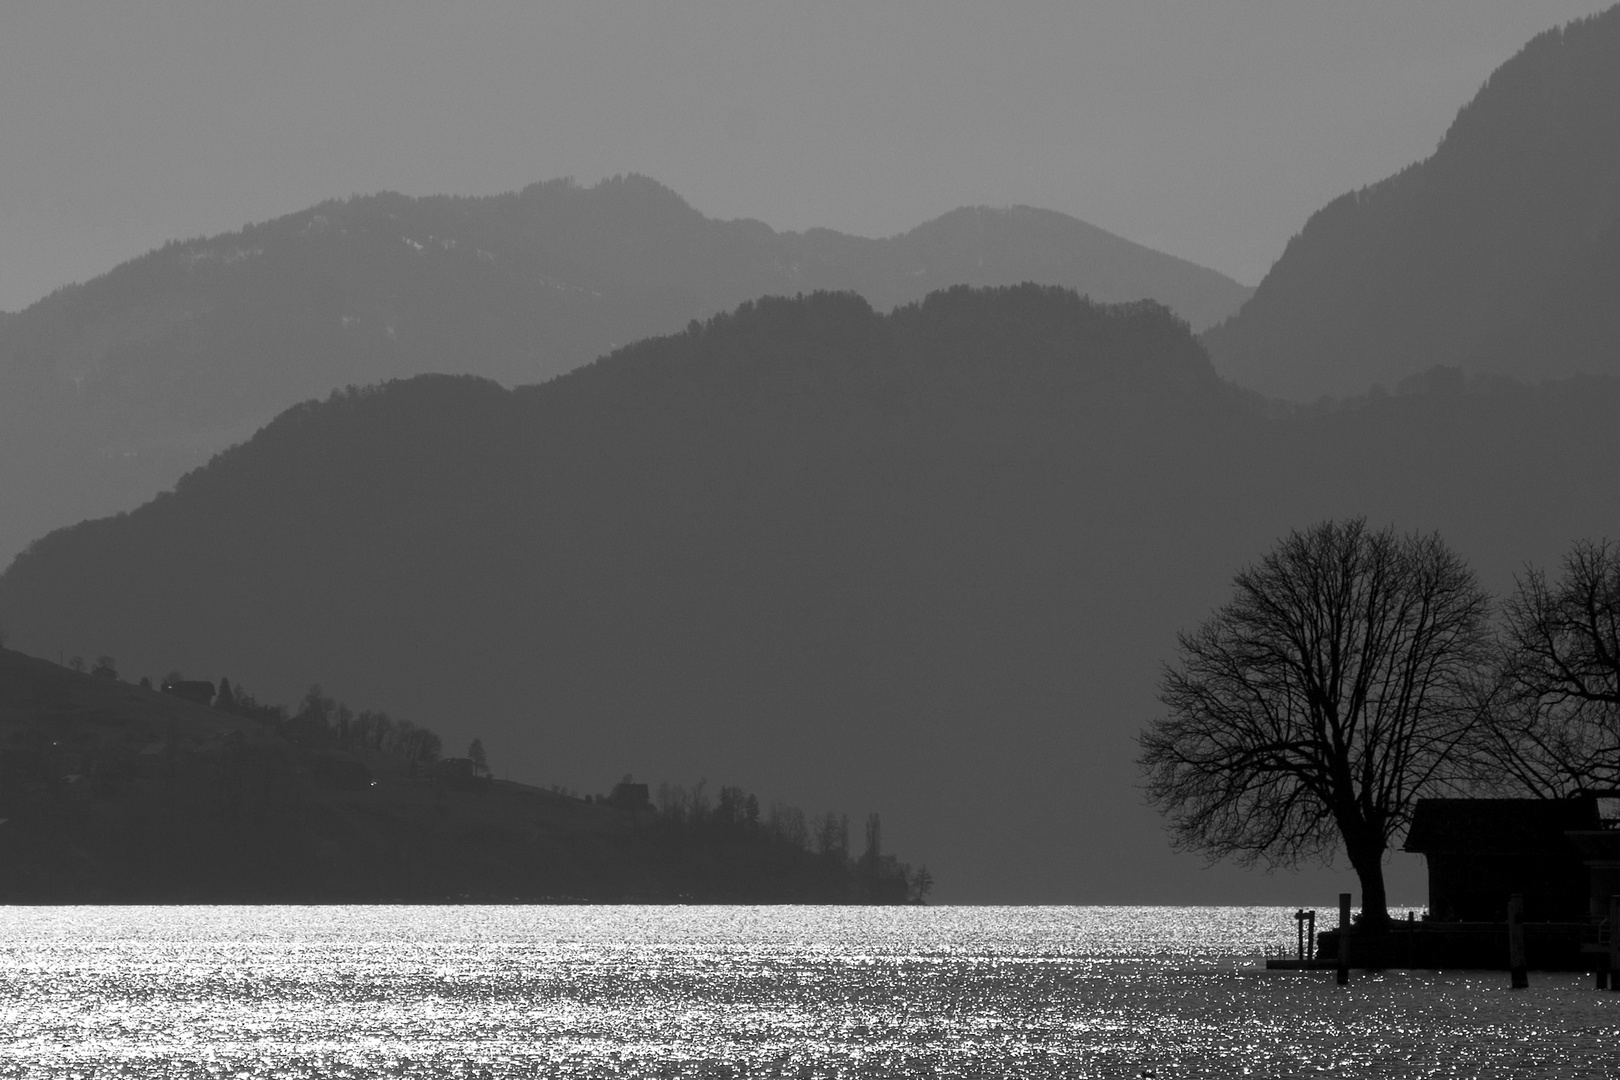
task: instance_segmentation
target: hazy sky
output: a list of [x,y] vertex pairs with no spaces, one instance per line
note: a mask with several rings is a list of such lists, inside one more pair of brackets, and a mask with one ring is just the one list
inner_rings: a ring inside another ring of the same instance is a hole
[[6,2],[0,15],[0,309],[15,310],[66,282],[86,279],[169,239],[223,231],[354,192],[490,194],[565,174],[586,182],[632,170],[663,181],[713,217],[757,217],[780,229],[822,225],[866,235],[891,235],[959,205],[1027,203],[1060,210],[1254,284],[1314,207],[1430,153],[1454,114],[1491,71],[1538,31],[1609,6],[1610,0],[1046,0],[1025,3],[873,2],[452,3]]

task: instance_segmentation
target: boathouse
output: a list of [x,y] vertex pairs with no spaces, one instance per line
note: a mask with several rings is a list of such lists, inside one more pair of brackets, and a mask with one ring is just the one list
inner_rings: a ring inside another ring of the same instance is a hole
[[[1594,881],[1594,855],[1608,854],[1611,821],[1604,818],[1600,804],[1620,801],[1585,795],[1564,799],[1428,799],[1418,802],[1403,850],[1424,855],[1429,869],[1429,918],[1444,922],[1501,922],[1512,894],[1522,895],[1526,922],[1582,922],[1607,915],[1609,873],[1600,874],[1602,881]],[[1604,888],[1600,908],[1597,892]]]
[[[1429,914],[1421,921],[1396,921],[1373,935],[1329,929],[1318,934],[1316,956],[1278,965],[1381,967],[1480,969],[1517,968],[1515,986],[1526,968],[1598,971],[1600,987],[1609,984],[1611,972],[1620,973],[1620,941],[1613,933],[1620,920],[1610,907],[1620,898],[1620,792],[1601,792],[1560,799],[1428,799],[1419,801],[1403,849],[1426,856],[1429,880]],[[1514,896],[1522,899],[1516,915],[1509,915]],[[1612,984],[1620,990],[1619,973]]]

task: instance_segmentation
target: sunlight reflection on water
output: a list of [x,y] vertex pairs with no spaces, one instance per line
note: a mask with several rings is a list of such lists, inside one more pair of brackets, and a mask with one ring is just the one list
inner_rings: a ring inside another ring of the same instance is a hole
[[1509,992],[1505,974],[1390,973],[1357,977],[1346,991],[1324,975],[1263,972],[1257,953],[1293,934],[1292,911],[1273,908],[967,908],[439,907],[359,906],[294,908],[5,908],[0,915],[0,1076],[9,1077],[840,1077],[964,1077],[1206,1076],[1607,1076],[1620,1062],[1620,994],[1598,994],[1584,975],[1536,974],[1530,992]]

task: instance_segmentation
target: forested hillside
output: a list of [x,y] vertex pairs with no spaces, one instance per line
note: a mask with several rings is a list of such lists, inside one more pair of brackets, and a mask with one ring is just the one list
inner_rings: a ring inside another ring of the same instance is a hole
[[882,849],[881,818],[868,814],[862,836],[851,841],[848,817],[831,811],[814,817],[725,785],[714,793],[661,784],[656,805],[628,777],[609,794],[585,795],[495,779],[475,741],[472,758],[444,757],[437,733],[376,710],[355,711],[312,688],[295,711],[259,702],[228,682],[186,681],[161,691],[121,680],[109,655],[88,674],[0,648],[0,903],[160,903],[624,901],[904,903],[924,898],[931,884],[925,867],[914,872]]
[[1135,785],[1134,742],[1174,636],[1225,598],[1229,575],[1291,527],[1355,513],[1405,529],[1437,529],[1500,590],[1526,560],[1555,561],[1572,538],[1615,533],[1620,503],[1606,465],[1620,452],[1620,385],[1594,379],[1535,388],[1438,369],[1398,394],[1279,412],[1219,379],[1187,326],[1156,305],[1098,306],[1060,289],[948,290],[884,316],[851,294],[753,302],[671,336],[644,341],[544,385],[509,390],[475,377],[418,377],[298,406],[135,512],[54,532],[0,576],[0,622],[24,650],[116,655],[130,663],[232,673],[288,699],[316,680],[338,695],[420,718],[456,744],[477,733],[520,779],[584,787],[605,770],[692,780],[711,775],[802,803],[879,807],[896,846],[936,870],[950,900],[1092,900],[1275,897],[1283,882],[1208,874],[1170,851]]
[[1344,195],[1311,216],[1239,314],[1207,332],[1204,338],[1221,372],[1264,393],[1304,400],[1323,394],[1360,394],[1378,382],[1387,388],[1434,365],[1463,365],[1532,380],[1577,372],[1620,373],[1620,355],[1614,348],[1616,267],[1620,251],[1620,12],[1620,7],[1539,35],[1493,74],[1474,99],[1461,109],[1433,156],[1377,184]]
[[853,288],[883,309],[948,284],[1008,284],[1032,279],[1073,287],[1106,301],[1156,298],[1202,327],[1235,310],[1249,290],[1212,271],[1146,249],[1063,215],[1026,208],[960,210],[894,238],[873,241],[824,230],[780,234],[761,222],[707,219],[668,188],[632,175],[583,188],[563,179],[485,198],[411,198],[389,193],[334,201],[225,235],[178,241],[0,320],[0,489],[8,510],[0,519],[0,564],[49,528],[135,506],[295,402],[349,385],[429,372],[477,374],[509,384],[542,381],[649,334],[665,333],[762,294]]

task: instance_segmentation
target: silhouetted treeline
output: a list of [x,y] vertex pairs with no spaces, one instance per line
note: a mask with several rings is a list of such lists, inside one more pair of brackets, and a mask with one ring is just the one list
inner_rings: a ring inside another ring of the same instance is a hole
[[380,710],[353,710],[348,705],[325,694],[320,686],[311,686],[295,712],[289,715],[284,707],[261,705],[249,695],[238,693],[230,703],[216,701],[216,707],[242,715],[270,720],[290,741],[300,745],[333,747],[379,757],[396,759],[410,770],[430,768],[440,758],[443,748],[439,734],[403,718],[395,718]]
[[170,677],[165,694],[0,650],[0,902],[268,902],[565,900],[679,902],[905,903],[926,897],[932,879],[882,852],[877,818],[870,819],[867,847],[857,859],[829,832],[817,843],[775,827],[779,808],[760,821],[757,800],[729,787],[712,808],[700,791],[661,814],[649,805],[572,797],[491,779],[477,739],[468,758],[441,760],[435,733],[376,711],[355,712],[314,687],[295,710],[261,703],[224,679],[203,705],[202,683]]
[[863,846],[852,851],[848,816],[830,811],[810,819],[798,808],[777,803],[762,811],[757,797],[737,787],[722,786],[712,799],[702,782],[691,789],[665,783],[657,788],[657,825],[683,858],[683,891],[694,900],[717,899],[739,894],[765,901],[895,904],[925,901],[933,882],[925,866],[916,871],[882,849],[880,816],[873,812],[866,820]]

